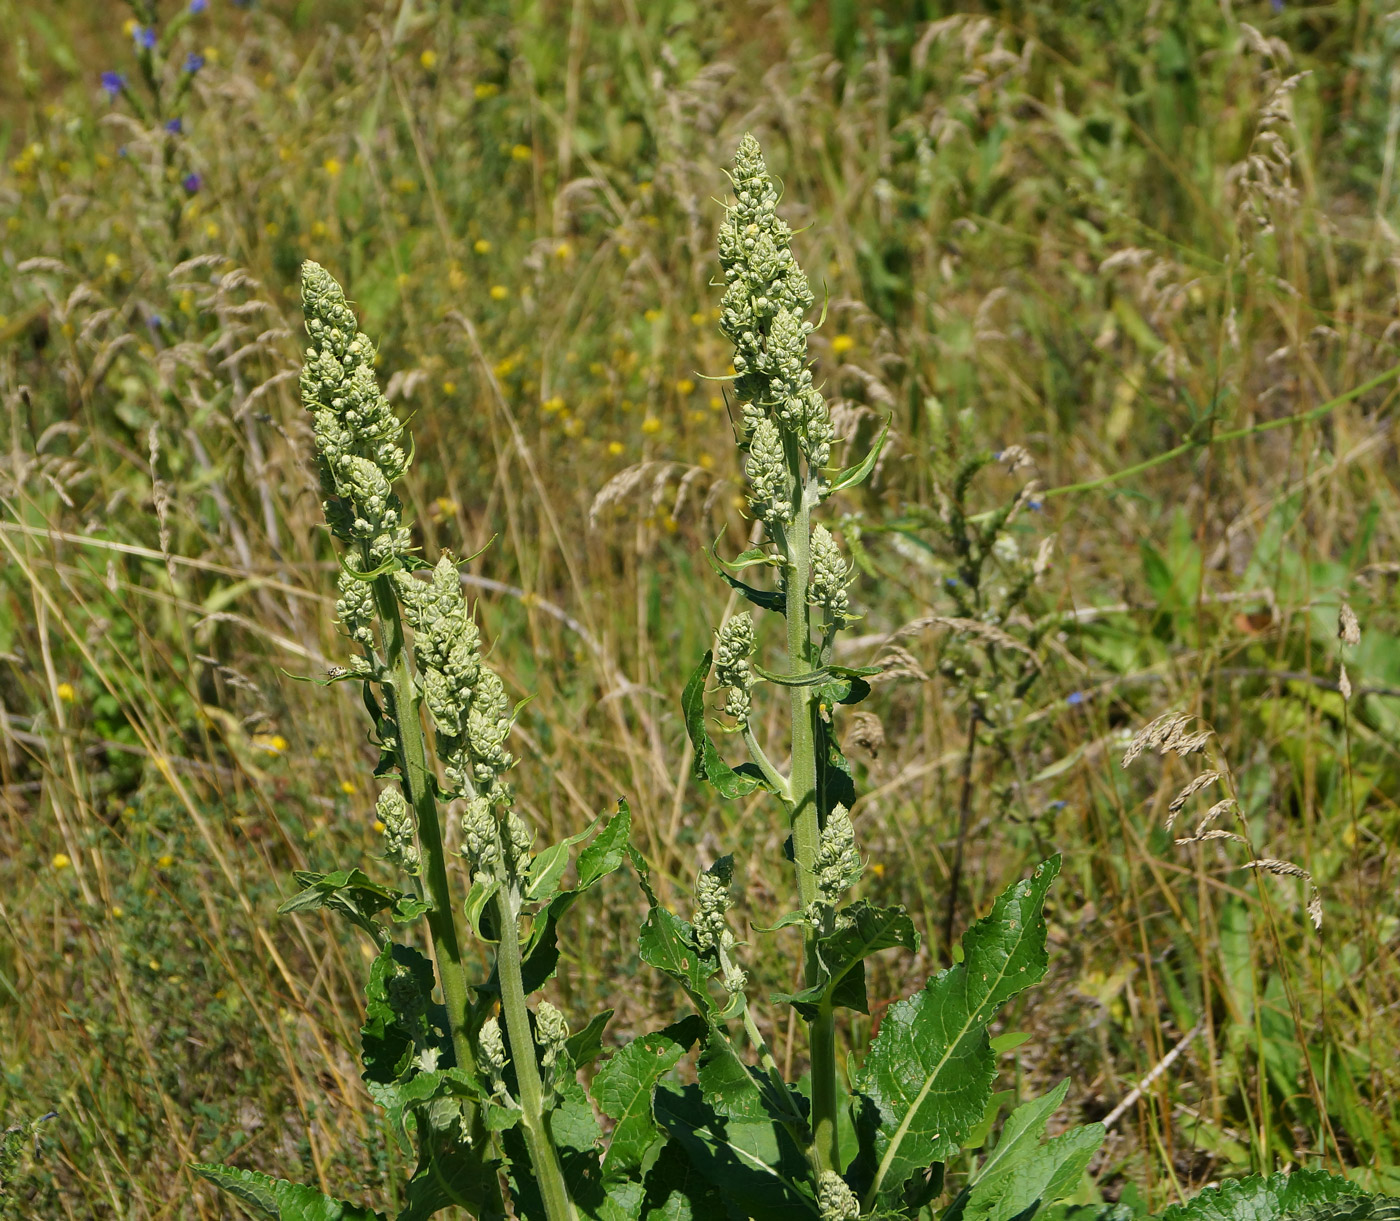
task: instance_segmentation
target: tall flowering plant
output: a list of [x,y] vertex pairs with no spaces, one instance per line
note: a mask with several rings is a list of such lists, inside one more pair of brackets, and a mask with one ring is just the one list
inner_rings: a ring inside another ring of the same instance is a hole
[[[779,665],[765,667],[761,622],[750,612],[727,619],[681,696],[699,777],[727,799],[768,791],[789,828],[795,904],[777,927],[801,929],[802,986],[770,1003],[794,1008],[806,1033],[807,1085],[788,1083],[763,1033],[731,917],[734,857],[724,854],[699,873],[689,920],[659,902],[631,835],[626,804],[564,841],[541,848],[515,808],[510,779],[512,707],[501,678],[489,667],[452,557],[423,568],[395,485],[410,465],[411,445],[375,379],[375,352],[334,278],[313,262],[303,267],[302,296],[309,339],[300,390],[313,422],[326,522],[341,551],[337,615],[353,650],[326,680],[360,684],[379,750],[377,806],[392,885],[357,869],[301,874],[283,912],[337,911],[372,940],[375,953],[366,990],[360,1054],[367,1088],[416,1162],[396,1221],[418,1221],[454,1205],[479,1218],[618,1221],[626,1219],[915,1217],[944,1190],[944,1168],[987,1116],[997,1064],[987,1027],[1003,1004],[1045,973],[1043,904],[1058,858],[1008,890],[963,938],[961,961],[891,1008],[859,1067],[838,1036],[842,1013],[866,1010],[865,959],[881,950],[917,947],[917,931],[905,910],[847,898],[863,871],[852,816],[855,786],[835,736],[836,711],[867,696],[866,673],[833,664],[834,639],[852,620],[848,569],[836,539],[816,517],[830,495],[867,477],[877,451],[845,470],[832,469],[833,423],[808,363],[812,292],[790,249],[791,236],[757,142],[746,136],[733,167],[734,196],[718,241],[726,280],[721,326],[732,343],[750,507],[763,526],[762,542],[719,568],[760,614],[780,619]],[[585,891],[629,862],[649,907],[636,943],[641,960],[673,979],[687,1003],[669,1024],[603,1055],[609,1010],[575,1023],[542,996],[557,968],[567,912]],[[1096,1125],[1042,1140],[1064,1085],[1013,1113],[993,1154],[961,1181],[947,1218],[1020,1219],[1073,1188],[1102,1134]],[[273,1221],[386,1221],[386,1214],[255,1172],[205,1164],[198,1171]],[[782,692],[789,729],[782,753],[759,742],[754,707],[767,687]],[[722,726],[749,757],[732,767],[712,736],[705,691],[711,672],[724,693]],[[490,949],[490,971],[470,979],[461,946],[469,935]],[[443,825],[448,812],[460,819],[461,863],[450,862]]]

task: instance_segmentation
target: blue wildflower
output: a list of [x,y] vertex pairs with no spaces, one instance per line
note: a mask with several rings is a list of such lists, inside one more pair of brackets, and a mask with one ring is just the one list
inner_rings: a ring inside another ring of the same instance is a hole
[[184,71],[192,75],[196,73],[206,65],[206,56],[192,51],[187,57],[184,64]]
[[207,8],[208,0],[190,0],[188,11],[192,14],[199,14],[204,12]]
[[146,321],[149,328],[154,331],[159,329],[164,324],[161,315],[152,313],[154,314],[149,315]]
[[166,132],[175,135],[183,134],[183,125],[181,117],[176,117],[166,121],[164,126]]
[[202,185],[202,178],[200,174],[196,172],[191,172],[181,181],[184,188],[188,193],[193,194],[199,191]]
[[1027,505],[1028,510],[1034,512],[1040,512],[1043,508],[1043,501],[1033,499],[1028,502]]
[[133,28],[133,38],[138,47],[149,50],[155,48],[157,41],[157,36],[153,26],[138,26]]
[[1066,699],[1067,705],[1076,706],[1083,703],[1085,697],[1083,692],[1077,690],[1070,693]]
[[1059,811],[1065,808],[1068,803],[1064,800],[1055,800],[1048,803],[1047,809]]
[[100,80],[102,88],[108,93],[110,98],[114,99],[124,89],[126,82],[124,74],[111,70],[102,72]]

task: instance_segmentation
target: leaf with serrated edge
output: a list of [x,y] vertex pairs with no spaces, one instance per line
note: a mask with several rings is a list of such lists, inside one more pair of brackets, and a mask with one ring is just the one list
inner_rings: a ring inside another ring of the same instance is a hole
[[1042,909],[1045,893],[1061,866],[1058,855],[1038,866],[1032,880],[1017,882],[997,899],[990,914],[975,923],[962,938],[963,961],[933,977],[921,991],[889,1008],[860,1076],[860,1091],[876,1102],[880,1120],[873,1147],[878,1163],[865,1198],[866,1207],[893,1205],[909,1176],[951,1156],[983,1114],[995,1073],[995,1060],[985,1028],[1001,1005],[1043,977],[1047,963]]
[[1356,1184],[1319,1170],[1305,1169],[1286,1174],[1276,1174],[1266,1178],[1257,1175],[1223,1183],[1220,1187],[1204,1189],[1184,1204],[1168,1206],[1163,1212],[1159,1221],[1282,1221],[1312,1206],[1321,1204],[1362,1191]]
[[1096,1123],[1066,1131],[1044,1143],[1018,1144],[1014,1152],[991,1173],[981,1173],[971,1191],[957,1221],[1010,1221],[1026,1215],[1038,1204],[1048,1205],[1076,1191],[1091,1158],[1103,1141],[1104,1127]]
[[682,695],[682,709],[687,729],[694,751],[692,770],[696,779],[707,780],[723,798],[744,797],[759,787],[770,788],[760,775],[731,768],[714,745],[705,724],[704,689],[713,661],[713,651],[707,651],[687,682]]
[[579,891],[586,889],[604,877],[618,869],[626,858],[630,840],[631,821],[630,808],[625,800],[619,800],[618,811],[603,827],[594,841],[581,851],[578,862]]
[[194,1164],[192,1170],[239,1200],[267,1221],[386,1221],[384,1214],[326,1196],[310,1187],[271,1177],[254,1171],[213,1164]]
[[681,1058],[705,1032],[703,1018],[692,1016],[660,1031],[642,1036],[621,1048],[599,1069],[592,1084],[591,1094],[599,1109],[616,1122],[603,1163],[605,1176],[640,1166],[644,1155],[659,1134],[652,1112],[652,1098],[656,1084]]

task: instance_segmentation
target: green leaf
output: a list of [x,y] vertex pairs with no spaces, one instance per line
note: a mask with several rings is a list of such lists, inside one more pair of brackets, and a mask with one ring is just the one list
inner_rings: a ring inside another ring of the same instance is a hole
[[861,462],[837,472],[833,477],[827,494],[857,486],[867,478],[876,464],[887,438],[891,421],[887,419],[878,438]]
[[472,1148],[462,1133],[460,1101],[449,1097],[437,1097],[418,1108],[419,1156],[415,1171],[408,1184],[404,1206],[397,1215],[396,1221],[425,1221],[447,1207],[457,1205],[476,1215],[483,1211],[483,1205],[497,1196],[496,1163],[482,1158],[478,1150]]
[[701,956],[694,946],[692,928],[688,923],[665,908],[653,906],[639,932],[639,954],[643,961],[681,983],[694,1004],[705,1013],[712,1011],[715,1005],[708,995],[707,981],[715,969],[715,964]]
[[571,1035],[566,1042],[567,1051],[576,1071],[593,1063],[601,1053],[603,1031],[614,1013],[614,1009],[608,1009],[596,1015],[579,1031]]
[[444,1065],[452,1063],[445,1011],[431,1000],[435,979],[432,963],[415,948],[388,942],[374,961],[366,991],[366,1020],[361,1032],[365,1080],[386,1084],[403,1080],[410,1072],[417,1045],[422,1044],[437,1049]]
[[724,1199],[719,1190],[694,1168],[680,1142],[669,1139],[646,1174],[642,1221],[710,1221],[729,1215]]
[[715,746],[705,726],[704,689],[713,661],[713,651],[707,651],[685,686],[682,696],[682,707],[687,730],[694,749],[693,774],[697,780],[707,780],[722,797],[731,799],[745,796],[760,787],[771,788],[752,764],[741,765],[739,769],[731,769]]
[[864,984],[863,960],[873,953],[898,946],[912,951],[918,948],[918,935],[911,920],[903,907],[880,908],[860,899],[839,914],[850,923],[818,941],[819,956],[825,971],[825,980],[798,993],[773,995],[774,1003],[792,1003],[806,1020],[814,1019],[823,1004],[849,1008],[864,1013],[868,1012]]
[[744,1211],[739,1215],[771,1221],[810,1221],[818,1215],[808,1184],[811,1169],[795,1142],[780,1123],[742,1123],[724,1119],[705,1103],[697,1086],[678,1088],[663,1085],[656,1093],[652,1106],[659,1125],[683,1146],[693,1168],[718,1189],[726,1200]]
[[271,1221],[386,1221],[384,1214],[326,1196],[314,1188],[271,1177],[254,1171],[213,1164],[193,1164],[192,1169],[201,1176],[236,1198],[258,1217]]
[[483,917],[489,918],[489,904],[501,885],[499,879],[492,878],[482,881],[483,875],[479,873],[473,877],[472,885],[464,905],[464,911],[470,927],[480,940],[490,942],[496,941],[494,929],[483,923]]
[[525,897],[530,902],[546,902],[558,892],[559,883],[568,867],[570,847],[586,838],[597,827],[599,819],[595,820],[580,832],[546,848],[536,855],[531,862]]
[[598,1071],[592,1084],[592,1097],[602,1112],[617,1121],[603,1163],[604,1175],[635,1169],[641,1165],[644,1155],[660,1134],[652,1114],[652,1098],[657,1083],[705,1033],[705,1023],[699,1016],[693,1015],[676,1024],[634,1040],[615,1053]]
[[1291,1221],[1400,1221],[1400,1198],[1389,1196],[1368,1196],[1356,1194],[1342,1196],[1334,1200],[1309,1206],[1296,1215]]
[[595,840],[580,853],[578,864],[579,890],[585,890],[593,885],[603,877],[617,870],[626,858],[630,841],[631,821],[630,808],[625,800],[619,800],[617,813],[605,824]]
[[395,922],[402,923],[415,919],[429,908],[422,900],[397,890],[374,883],[359,868],[324,874],[308,871],[294,871],[293,877],[304,889],[281,904],[277,909],[280,914],[291,914],[324,908],[338,912],[379,940],[383,934],[371,917],[388,908]]
[[1257,1175],[1224,1183],[1220,1187],[1204,1189],[1183,1205],[1171,1205],[1163,1211],[1159,1221],[1280,1221],[1284,1218],[1291,1220],[1309,1208],[1329,1203],[1362,1192],[1358,1186],[1346,1180],[1319,1170],[1304,1169],[1288,1174],[1276,1174],[1266,1178]]
[[723,580],[740,593],[751,603],[767,610],[782,614],[786,609],[786,600],[783,592],[762,590],[748,584],[730,573],[712,551],[705,552],[714,570]]
[[1047,965],[1043,905],[1046,891],[1060,868],[1058,855],[1038,866],[1031,881],[1017,882],[997,899],[990,914],[975,923],[962,938],[964,961],[935,975],[920,992],[890,1007],[860,1075],[858,1089],[875,1103],[879,1125],[864,1153],[871,1182],[865,1192],[866,1206],[900,1207],[904,1185],[912,1176],[952,1155],[983,1114],[995,1073],[995,1060],[985,1028],[1004,1003],[1043,977]]
[[1033,1036],[1028,1032],[1007,1032],[990,1039],[991,1050],[998,1055],[1004,1054],[1021,1046]]
[[713,562],[729,572],[737,573],[748,567],[757,566],[769,566],[781,568],[784,561],[760,547],[747,549],[732,561],[727,561],[720,557],[716,549],[712,546],[709,553]]
[[1011,1221],[1032,1216],[1038,1207],[1056,1202],[1077,1189],[1089,1162],[1103,1141],[1104,1131],[1102,1124],[1091,1124],[1064,1132],[1042,1144],[1037,1142],[1019,1148],[1010,1160],[1002,1162],[994,1173],[982,1172],[973,1186],[964,1193],[967,1198],[960,1213],[950,1209],[945,1218],[949,1221]]

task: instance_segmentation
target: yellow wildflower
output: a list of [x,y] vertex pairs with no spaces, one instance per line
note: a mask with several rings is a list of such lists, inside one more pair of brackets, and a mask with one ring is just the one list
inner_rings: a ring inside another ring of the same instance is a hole
[[660,419],[652,416],[648,416],[643,420],[642,427],[642,431],[647,434],[655,434],[659,432],[662,426]]
[[375,819],[372,825],[372,829],[377,833],[382,833],[385,829],[385,825],[380,819]]
[[573,252],[572,247],[568,241],[562,241],[556,245],[554,252],[555,257],[561,260],[566,260],[570,258]]
[[544,411],[548,413],[555,413],[563,410],[565,406],[565,402],[560,395],[555,395],[544,401],[542,405]]
[[70,867],[72,862],[69,856],[64,853],[60,852],[54,854],[51,859],[51,865],[56,870],[61,870]]
[[434,50],[430,49],[425,49],[420,55],[419,59],[423,68],[430,71],[435,68],[437,61],[437,56]]
[[266,734],[257,734],[251,739],[253,750],[279,756],[288,750],[289,744],[286,738],[279,734],[270,735]]
[[479,82],[473,87],[474,96],[479,100],[485,100],[496,96],[499,92],[499,86],[493,82]]
[[848,352],[853,349],[855,345],[855,340],[848,334],[843,333],[835,335],[831,342],[831,349],[834,355],[840,356]]
[[169,869],[174,863],[174,859],[173,855],[167,853],[160,856],[156,862],[157,866],[162,869]]
[[690,377],[685,377],[676,382],[676,391],[683,396],[693,393],[696,387],[695,383]]
[[509,295],[509,289],[502,285],[492,285],[488,293],[492,299],[496,301],[504,301]]
[[662,316],[661,310],[654,308],[649,308],[644,313],[644,318],[648,323],[653,323],[659,320]]
[[207,237],[211,239],[217,239],[220,235],[220,227],[217,222],[211,220],[205,224],[205,232]]
[[270,221],[265,224],[264,229],[265,235],[270,238],[275,238],[279,236],[280,232],[280,227],[278,223],[274,221]]
[[473,243],[473,248],[476,253],[482,255],[489,253],[492,248],[491,242],[484,238],[479,238]]
[[356,787],[353,782],[346,780],[342,780],[339,785],[340,791],[347,796],[352,795],[356,792]]
[[76,698],[76,692],[72,684],[65,682],[61,682],[55,688],[56,694],[59,700],[65,703],[72,703]]
[[511,147],[510,154],[513,160],[524,162],[533,159],[533,151],[529,146],[518,143]]
[[624,451],[625,447],[621,442],[615,440],[610,442],[607,448],[610,455],[615,456],[621,455]]
[[327,175],[334,178],[340,174],[343,168],[341,163],[337,158],[331,157],[324,160],[322,167]]
[[455,394],[457,390],[457,386],[455,382],[450,380],[445,380],[441,386],[442,392],[447,395]]

